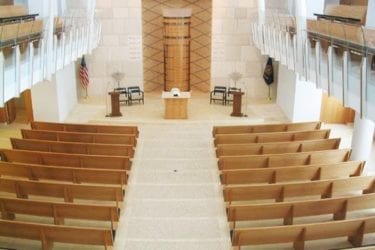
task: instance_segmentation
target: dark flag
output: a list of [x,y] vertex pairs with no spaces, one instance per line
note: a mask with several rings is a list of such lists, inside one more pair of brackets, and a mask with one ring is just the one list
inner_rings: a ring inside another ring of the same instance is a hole
[[265,82],[268,86],[268,99],[271,100],[271,89],[270,85],[274,82],[273,67],[272,63],[272,59],[273,58],[269,57],[264,71],[263,78]]
[[84,56],[82,56],[82,58],[80,66],[80,71],[79,71],[81,83],[82,88],[86,90],[86,98],[87,96],[87,89],[89,84],[89,80],[88,69],[85,60]]
[[272,58],[269,57],[264,71],[263,77],[266,84],[269,85],[273,83],[274,81],[273,71]]

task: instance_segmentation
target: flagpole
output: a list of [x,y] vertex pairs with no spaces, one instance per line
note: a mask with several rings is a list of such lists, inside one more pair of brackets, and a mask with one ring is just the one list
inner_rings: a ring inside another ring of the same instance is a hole
[[88,97],[88,92],[87,87],[85,88],[85,92],[86,96],[85,94],[85,99],[89,98]]
[[271,95],[271,87],[272,86],[268,85],[268,100],[272,100]]

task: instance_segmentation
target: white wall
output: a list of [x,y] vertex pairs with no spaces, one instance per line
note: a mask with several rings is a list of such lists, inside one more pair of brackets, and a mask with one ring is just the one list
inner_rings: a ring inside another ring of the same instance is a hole
[[292,121],[294,117],[294,108],[296,88],[295,82],[296,80],[296,76],[294,72],[290,70],[288,70],[286,66],[281,64],[279,65],[278,76],[277,93],[277,97],[276,101],[277,103],[283,111],[287,118]]
[[322,91],[316,88],[314,83],[308,82],[298,80],[296,74],[292,71],[287,69],[287,67],[280,64],[278,73],[277,104],[280,106],[284,113],[290,121],[295,122],[311,121],[320,120],[321,105],[322,95]]
[[78,102],[77,97],[76,84],[77,86],[76,69],[75,64],[71,63],[62,70],[57,72],[55,76],[53,76],[51,81],[44,81],[33,86],[31,89],[34,117],[35,120],[61,122],[65,120],[69,113]]
[[375,0],[368,0],[368,8],[366,20],[366,27],[368,27],[375,28]]

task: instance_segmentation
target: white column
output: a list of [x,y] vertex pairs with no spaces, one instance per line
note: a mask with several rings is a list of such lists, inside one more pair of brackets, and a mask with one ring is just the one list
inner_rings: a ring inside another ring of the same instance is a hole
[[[352,149],[351,160],[368,160],[370,155],[373,143],[375,125],[372,121],[365,118],[360,118],[360,114],[356,112],[352,141],[351,145]],[[372,168],[374,169],[367,169],[371,167],[366,165],[365,170],[367,172],[371,172],[375,171],[375,167],[373,165]]]

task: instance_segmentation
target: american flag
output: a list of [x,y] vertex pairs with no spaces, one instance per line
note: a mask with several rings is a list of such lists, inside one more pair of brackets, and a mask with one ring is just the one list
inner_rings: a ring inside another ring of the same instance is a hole
[[87,90],[89,83],[89,81],[88,68],[87,68],[84,56],[82,56],[82,58],[80,66],[80,70],[79,75],[80,73],[81,84],[83,89]]

